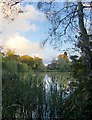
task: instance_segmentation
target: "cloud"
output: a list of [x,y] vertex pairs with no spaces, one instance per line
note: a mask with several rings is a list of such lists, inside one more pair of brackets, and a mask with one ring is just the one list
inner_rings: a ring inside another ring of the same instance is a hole
[[0,17],[1,15],[0,24],[0,38],[3,40],[0,40],[0,45],[4,45],[2,44],[4,43],[13,36],[17,34],[20,34],[20,32],[26,32],[30,31],[31,32],[35,32],[39,30],[40,28],[36,23],[40,21],[44,21],[45,19],[45,18],[44,14],[36,9],[35,8],[33,5],[27,5],[24,7],[23,8],[24,12],[20,14],[17,16],[16,16],[15,20],[11,22],[6,19],[3,18],[3,13],[1,11],[2,7],[0,4]]
[[20,35],[13,35],[12,37],[8,39],[5,43],[6,48],[8,48],[14,50],[19,54],[32,54],[36,52],[34,51],[38,51],[40,48],[38,45],[38,43],[32,42],[27,39],[24,37]]
[[39,43],[30,41],[24,37],[18,34],[16,35],[15,35],[8,39],[5,43],[6,48],[10,49],[15,50],[16,53],[22,55],[26,54],[32,56],[32,57],[37,56],[43,58],[44,62],[45,63],[49,63],[51,60],[52,59],[58,55],[58,52],[57,52],[52,48],[48,46],[43,49],[40,47]]
[[[23,11],[25,11],[17,16],[16,17],[14,20],[15,21],[10,22],[2,17],[1,21],[0,22],[1,24],[2,22],[2,30],[3,36],[8,36],[10,35],[11,37],[11,34],[16,34],[18,32],[25,32],[32,31],[34,32],[40,29],[39,26],[38,27],[35,21],[39,22],[37,21],[42,21],[46,20],[45,17],[45,16],[42,12],[37,10],[38,9],[35,9],[33,5],[25,5],[27,6],[23,7]],[[1,11],[0,14],[2,14]],[[1,5],[0,8],[1,10]]]
[[22,55],[27,54],[31,56],[37,56],[43,58],[45,64],[46,63],[50,62],[51,59],[57,56],[58,53],[49,46],[48,46],[43,49],[42,50],[38,42],[33,42],[33,39],[29,40],[22,35],[20,35],[21,33],[19,32],[26,32],[30,31],[34,32],[40,29],[39,26],[36,25],[36,23],[40,21],[41,22],[46,22],[46,19],[43,13],[35,9],[34,6],[30,5],[27,5],[23,8],[25,12],[16,17],[16,19],[12,22],[8,23],[5,19],[2,18],[1,23],[2,21],[2,35],[3,35],[2,39],[2,43],[5,47],[10,49],[15,50],[16,53]]
[[34,6],[30,5],[26,5],[25,8],[26,13],[24,14],[29,17],[30,17],[31,20],[44,21],[46,20],[46,17],[44,13],[34,8]]

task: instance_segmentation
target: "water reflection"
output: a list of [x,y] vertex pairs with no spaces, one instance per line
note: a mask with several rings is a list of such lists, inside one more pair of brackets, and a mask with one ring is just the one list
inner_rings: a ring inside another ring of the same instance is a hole
[[43,80],[43,81],[45,85],[46,92],[49,92],[50,91],[50,87],[52,84],[51,77],[50,77],[46,74]]
[[[62,105],[62,101],[68,97],[70,93],[70,89],[68,83],[69,83],[68,78],[70,77],[68,73],[66,74],[56,74],[58,75],[52,74],[45,74],[43,78],[43,91],[40,92],[44,92],[41,94],[44,94],[44,104],[40,106],[42,110],[40,116],[36,113],[38,113],[37,111],[41,109],[39,109],[39,105],[36,111],[35,112],[33,110],[32,115],[33,117],[31,118],[38,118],[38,116],[43,119],[44,118],[49,118],[47,119],[53,118],[57,118],[61,117],[59,115],[61,110],[60,110]],[[39,89],[38,90],[40,93]]]
[[[64,98],[64,97],[67,97],[70,94],[71,91],[70,89],[70,86],[69,85],[72,82],[66,79],[66,80],[64,80],[62,79],[62,83],[59,82],[60,81],[60,78],[61,76],[56,76],[56,77],[54,76],[54,81],[52,76],[48,76],[48,74],[46,74],[43,80],[45,87],[46,92],[49,94],[49,91],[51,93],[51,92],[53,89],[59,92],[61,88],[63,92],[62,93],[64,94],[62,96]],[[66,93],[66,96],[65,96]],[[65,81],[65,82],[64,81]],[[63,83],[64,82],[64,83]]]
[[70,75],[71,74],[66,72],[64,73],[57,73],[51,72],[53,73],[47,72],[49,73],[40,73],[28,74],[20,75],[18,80],[6,80],[3,85],[3,117],[5,117],[8,115],[9,118],[20,118],[24,120],[29,119],[34,119],[35,117],[35,120],[39,118],[43,120],[46,118],[49,120],[49,119],[60,118],[62,114],[62,106],[64,99],[68,99],[67,98],[71,92],[72,88],[69,84],[71,83],[72,79]]

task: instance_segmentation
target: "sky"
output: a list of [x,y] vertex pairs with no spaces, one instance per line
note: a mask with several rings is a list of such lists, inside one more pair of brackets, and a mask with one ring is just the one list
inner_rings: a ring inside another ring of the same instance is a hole
[[[36,56],[41,57],[43,60],[44,64],[46,64],[50,63],[52,59],[57,57],[58,55],[63,53],[63,49],[64,49],[70,46],[65,44],[62,46],[61,47],[61,51],[59,51],[55,50],[52,46],[47,43],[44,48],[41,48],[40,45],[41,41],[45,40],[48,35],[48,31],[49,25],[48,21],[43,12],[39,11],[36,7],[35,4],[31,4],[25,3],[27,4],[22,4],[22,8],[24,12],[18,15],[15,19],[15,20],[10,22],[2,17],[0,23],[2,30],[0,30],[1,31],[2,31],[1,37],[2,41],[0,41],[0,45],[1,44],[6,48],[14,50],[17,54],[24,55],[29,55],[33,57]],[[0,14],[2,14],[1,12]],[[20,5],[19,6],[20,8]]]

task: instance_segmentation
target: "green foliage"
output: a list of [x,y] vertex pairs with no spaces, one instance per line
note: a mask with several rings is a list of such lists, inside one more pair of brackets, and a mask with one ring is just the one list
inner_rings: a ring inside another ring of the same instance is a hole
[[3,108],[3,118],[9,119],[10,117],[11,119],[15,118],[16,115],[17,117],[22,119],[23,118],[24,120],[24,116],[27,118],[31,118],[32,116],[32,111],[36,109],[35,106],[38,105],[40,105],[38,106],[41,112],[40,106],[41,107],[44,103],[43,104],[44,100],[44,95],[43,88],[43,84],[41,80],[41,79],[36,76],[37,77],[32,77],[31,74],[28,74],[28,77],[22,74],[23,75],[18,78],[19,79],[14,79],[14,77],[11,81],[8,77],[8,79],[4,79],[4,75],[3,78],[3,104],[2,102]]
[[32,57],[28,55],[24,55],[22,56],[21,57],[21,61],[27,64],[28,66],[33,67],[34,62]]
[[43,63],[42,59],[38,57],[36,57],[32,58],[32,57],[28,55],[24,55],[20,57],[19,55],[16,55],[14,51],[10,50],[9,50],[5,53],[7,54],[2,54],[3,69],[5,69],[9,71],[10,72],[26,72],[30,70],[32,70],[45,71],[46,69],[45,65]]
[[[71,65],[73,78],[77,81],[76,87],[77,87],[75,91],[73,91],[71,95],[69,97],[65,102],[63,106],[64,111],[63,112],[63,116],[64,114],[63,118],[66,120],[68,119],[69,120],[79,120],[83,119],[85,120],[89,120],[91,119],[92,107],[91,98],[92,100],[92,80],[90,72],[90,69],[92,68],[88,67],[88,66],[86,57],[84,55],[80,55],[82,56],[78,58],[78,56],[71,56],[72,62],[72,64]],[[73,83],[71,87],[74,88],[74,87]]]
[[59,70],[65,72],[65,71],[69,71],[70,69],[69,70],[70,65],[69,67],[69,62],[66,62],[64,59],[60,58],[58,60],[58,66]]
[[17,66],[17,72],[28,72],[29,68],[29,66],[25,63],[18,63]]
[[43,63],[42,59],[38,57],[34,57],[33,61],[34,59],[34,64],[33,69],[39,71],[45,71],[46,69],[45,65]]
[[46,71],[46,68],[44,64],[39,64],[38,69],[40,71]]
[[71,63],[70,62],[68,59],[67,53],[65,52],[66,53],[62,54],[59,55],[57,60],[55,59],[52,60],[51,64],[48,64],[47,69],[50,70],[54,70],[58,71],[65,72],[71,71],[70,66]]
[[[19,119],[27,119],[32,118],[32,113],[33,111],[37,112],[37,118],[39,118],[39,116],[42,120],[44,116],[45,118],[45,113],[49,115],[50,115],[51,119],[53,116],[54,118],[57,111],[57,115],[60,116],[61,112],[62,104],[62,87],[58,90],[57,87],[57,82],[58,82],[62,85],[63,83],[63,79],[67,81],[67,79],[69,76],[69,75],[65,73],[63,78],[63,73],[62,76],[60,72],[59,76],[57,73],[48,73],[48,76],[51,76],[52,84],[48,84],[50,85],[50,89],[46,93],[45,84],[46,84],[44,79],[45,73],[42,73],[42,74],[38,72],[34,73],[27,72],[19,73],[12,73],[6,70],[3,70],[3,104],[2,102],[3,108],[2,112],[3,114],[3,119],[10,119],[8,118],[14,119],[18,118]],[[48,108],[49,105],[49,110]],[[53,87],[52,85],[53,83]]]
[[[67,76],[67,72],[65,72],[63,76],[58,77],[56,72],[53,76],[50,72],[52,81],[50,84],[49,91],[48,93],[45,89],[45,83],[43,82],[44,78],[44,74],[40,75],[38,71],[43,71],[45,70],[45,66],[43,64],[42,59],[38,58],[38,57],[33,59],[34,62],[33,67],[28,64],[26,59],[26,62],[20,60],[20,56],[19,59],[15,59],[14,56],[13,56],[9,58],[7,56],[3,56],[2,60],[3,72],[2,70],[3,82],[3,118],[15,118],[16,115],[18,119],[19,118],[32,118],[32,111],[36,111],[38,115],[38,119],[40,116],[42,119],[43,115],[43,111],[49,114],[50,118],[55,118],[56,114],[60,118],[64,119],[65,120],[79,120],[83,119],[85,120],[89,120],[91,119],[92,107],[92,101],[91,103],[92,97],[92,80],[89,75],[87,68],[86,60],[84,56],[82,56],[79,58],[75,56],[72,56],[72,62],[67,62],[62,58],[58,58],[58,60],[53,59],[52,64],[52,68],[61,71],[65,71],[69,71],[71,66],[71,72],[73,77],[71,80],[68,74]],[[37,74],[32,73],[32,69],[36,70]],[[67,98],[67,90],[70,90],[69,96]],[[68,85],[68,83],[69,78],[71,81]],[[59,91],[57,88],[58,83],[59,85]],[[49,111],[47,108],[49,105]],[[61,76],[61,72],[60,71],[60,73]]]
[[3,69],[5,69],[10,72],[17,72],[17,62],[13,61],[6,60],[5,63],[4,61],[2,65]]

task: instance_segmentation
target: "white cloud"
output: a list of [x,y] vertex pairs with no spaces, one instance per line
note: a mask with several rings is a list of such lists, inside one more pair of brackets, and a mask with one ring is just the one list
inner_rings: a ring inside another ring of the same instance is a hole
[[30,5],[26,5],[24,9],[25,12],[16,17],[16,18],[13,22],[9,23],[4,19],[2,17],[1,23],[2,21],[2,31],[3,35],[2,40],[2,44],[6,46],[7,48],[15,50],[16,53],[21,55],[26,54],[33,56],[38,56],[42,58],[43,58],[44,62],[46,63],[52,59],[53,58],[57,56],[57,54],[52,48],[47,46],[46,48],[42,49],[40,47],[39,43],[35,42],[31,42],[33,41],[27,39],[21,35],[20,36],[20,32],[34,31],[34,32],[38,30],[39,30],[39,26],[38,26],[34,23],[37,21],[38,23],[38,21],[42,22],[43,20],[45,23],[46,19],[43,13],[35,9],[34,6]]
[[25,14],[28,18],[29,16],[31,20],[45,21],[46,19],[45,15],[43,15],[45,14],[40,11],[35,9],[34,6],[30,5],[26,5],[25,8],[26,13]]
[[34,56],[32,57],[37,56],[43,58],[43,59],[45,63],[50,62],[50,60],[57,56],[58,54],[58,52],[57,52],[50,47],[48,47],[48,46],[43,49],[40,47],[39,43],[30,41],[24,37],[19,35],[15,35],[10,38],[5,42],[5,46],[9,49],[15,50],[16,53],[22,55],[26,54],[29,55]]
[[[35,21],[39,21],[46,20],[44,14],[41,12],[35,9],[34,6],[30,5],[26,5],[23,9],[24,9],[24,12],[15,17],[17,18],[14,19],[14,21],[10,22],[2,17],[1,18],[3,19],[0,19],[0,23],[2,23],[2,32],[4,37],[7,36],[12,35],[17,33],[15,32],[23,32],[34,31],[34,32],[38,30],[39,30],[39,26],[36,25]],[[1,5],[0,8],[1,10]],[[1,15],[1,11],[0,13]],[[0,26],[1,28],[1,24]]]
[[29,40],[22,36],[18,35],[15,35],[13,36],[6,41],[5,44],[5,45],[7,48],[15,50],[18,54],[33,54],[34,51],[34,54],[36,50],[37,52],[40,48],[38,45],[38,43],[32,42],[29,41]]

